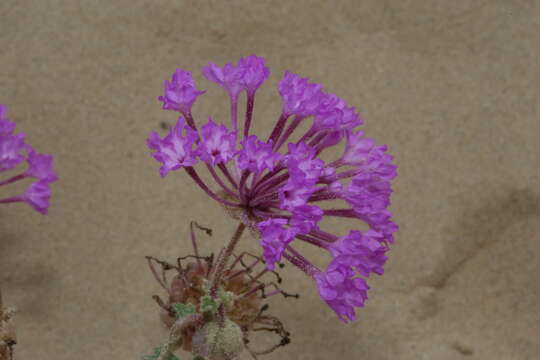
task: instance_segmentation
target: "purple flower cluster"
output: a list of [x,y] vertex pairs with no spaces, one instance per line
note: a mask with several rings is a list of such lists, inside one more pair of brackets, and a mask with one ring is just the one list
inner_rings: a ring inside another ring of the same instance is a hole
[[[252,55],[241,59],[237,64],[227,64],[221,67],[211,63],[202,69],[203,76],[226,90],[230,98],[231,128],[210,120],[198,129],[191,112],[192,104],[204,91],[198,90],[190,72],[178,69],[170,82],[166,81],[164,95],[159,98],[165,109],[181,112],[177,123],[163,140],[156,132],[151,133],[147,143],[154,152],[153,157],[161,163],[161,175],[165,176],[169,171],[183,168],[208,195],[229,209],[241,213],[241,222],[259,233],[267,267],[271,269],[283,258],[302,269],[316,281],[321,298],[336,312],[342,321],[355,320],[355,307],[363,306],[369,288],[365,280],[371,273],[382,274],[388,248],[398,227],[391,219],[392,214],[387,209],[390,204],[391,181],[396,175],[396,169],[385,145],[378,145],[355,128],[363,123],[356,111],[337,96],[323,91],[322,86],[286,71],[278,87],[283,106],[281,115],[266,139],[250,133],[256,91],[268,77],[270,73],[262,58]],[[339,237],[318,227],[322,219],[330,216],[356,218],[368,224],[370,231],[352,230],[347,236]],[[303,241],[326,250],[333,257],[325,270],[319,270],[292,247],[294,241]],[[321,152],[343,141],[346,148],[340,158],[328,163],[320,159]],[[203,181],[193,166],[199,162],[204,163],[220,190],[214,190]],[[238,96],[245,91],[248,99],[243,128],[239,129],[237,118]],[[307,131],[294,141],[289,140],[299,125],[311,121]],[[337,200],[345,204],[340,207],[323,206]]]
[[15,124],[6,118],[7,107],[0,103],[0,172],[11,170],[15,168],[25,160],[28,166],[26,170],[20,174],[11,176],[7,179],[0,181],[0,185],[7,185],[26,178],[32,178],[36,180],[31,183],[23,194],[2,199],[0,199],[0,203],[25,202],[32,206],[35,210],[43,214],[47,214],[49,205],[50,194],[49,184],[57,180],[57,176],[53,168],[53,157],[49,155],[36,153],[31,145],[24,143],[25,134],[22,133],[14,134]]

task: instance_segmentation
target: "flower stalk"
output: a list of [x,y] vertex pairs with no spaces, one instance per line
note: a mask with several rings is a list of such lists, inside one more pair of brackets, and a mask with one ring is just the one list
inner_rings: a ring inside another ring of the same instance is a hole
[[224,251],[215,269],[210,289],[210,294],[215,297],[217,292],[217,289],[220,283],[223,276],[223,272],[229,260],[245,229],[245,225],[240,221],[235,232]]

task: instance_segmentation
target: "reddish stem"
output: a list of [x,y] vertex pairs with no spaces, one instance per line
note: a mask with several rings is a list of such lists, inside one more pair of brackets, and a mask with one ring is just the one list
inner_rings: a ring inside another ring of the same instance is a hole
[[231,94],[230,99],[231,103],[230,110],[231,122],[233,129],[234,132],[237,132],[238,128],[237,122],[238,94],[235,94],[233,97]]
[[209,171],[214,179],[223,189],[225,191],[236,198],[237,194],[231,190],[228,186],[225,185],[219,176],[215,171],[213,167],[207,164],[207,167]]
[[214,297],[216,296],[218,287],[229,258],[232,254],[235,247],[240,239],[245,228],[245,225],[241,222],[240,222],[235,232],[220,258],[213,275],[213,277],[210,289],[210,294]]
[[271,134],[268,139],[268,140],[272,140],[273,143],[275,143],[277,139],[281,134],[283,130],[285,124],[289,116],[283,113],[282,113],[275,126]]
[[309,235],[316,237],[324,241],[330,242],[334,242],[338,240],[340,238],[335,235],[321,230],[314,229],[310,231]]
[[16,175],[6,180],[0,182],[0,186],[9,184],[25,178],[26,176],[23,174],[18,174],[20,175]]
[[283,144],[292,134],[304,118],[299,116],[296,116],[293,121],[288,127],[282,137],[278,140],[274,146],[273,150],[275,151],[279,150],[279,149]]
[[200,178],[196,172],[193,168],[194,167],[185,167],[186,172],[188,173],[201,189],[203,189],[210,197],[224,205],[232,207],[236,207],[238,208],[242,207],[241,205],[237,203],[233,203],[224,199],[223,199],[210,190],[207,186]]
[[338,199],[339,197],[337,194],[328,192],[324,192],[322,193],[316,194],[311,196],[308,201],[309,202],[314,202],[331,200]]
[[248,91],[247,98],[247,105],[245,121],[244,126],[244,137],[248,137],[252,119],[254,104],[254,93],[249,93]]
[[188,125],[194,130],[197,131],[197,128],[193,119],[191,112],[186,112],[182,114],[184,115],[184,116]]
[[301,240],[306,242],[324,249],[327,249],[328,247],[328,243],[326,242],[321,241],[321,240],[307,235],[299,234],[295,237]]
[[301,257],[297,257],[295,253],[298,253],[289,246],[287,246],[287,250],[291,251],[292,255],[288,254],[287,252],[283,252],[283,257],[284,257],[290,262],[301,270],[309,276],[312,277],[315,272],[317,271],[316,267],[309,263],[305,258]]
[[354,218],[358,218],[358,214],[352,209],[326,209],[322,211],[324,211],[324,215],[330,216],[349,217]]
[[267,193],[280,185],[289,178],[289,173],[285,173],[280,176],[268,181],[264,186],[259,186],[257,190],[251,192],[256,199],[260,193]]
[[0,199],[0,203],[9,203],[25,201],[19,196],[15,196],[13,197],[6,198],[4,199]]
[[268,173],[263,177],[255,183],[254,187],[252,189],[252,194],[256,195],[259,191],[259,188],[264,185],[269,181],[282,170],[286,169],[283,165],[278,165],[274,170]]
[[218,163],[218,167],[222,172],[234,188],[238,188],[238,185],[236,181],[232,175],[230,173],[228,169],[224,164],[220,163],[219,165]]

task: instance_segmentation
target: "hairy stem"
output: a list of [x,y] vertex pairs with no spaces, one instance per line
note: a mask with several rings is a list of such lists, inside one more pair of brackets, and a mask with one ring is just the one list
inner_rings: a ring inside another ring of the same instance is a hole
[[197,128],[192,116],[191,112],[183,112],[183,114],[185,118],[187,123],[193,130],[197,131]]
[[237,117],[238,99],[238,95],[235,95],[230,97],[230,103],[231,101],[230,108],[230,114],[232,127],[234,132],[238,131]]
[[247,98],[247,106],[245,119],[244,130],[244,138],[248,137],[253,113],[254,103],[254,94],[252,94],[248,93]]
[[280,136],[282,132],[286,122],[289,116],[286,114],[282,113],[275,126],[271,134],[268,139],[268,140],[272,140],[272,141],[275,145],[276,139]]
[[279,149],[292,134],[296,129],[300,123],[304,118],[300,116],[296,116],[292,123],[289,125],[284,134],[274,145],[273,151],[278,151]]
[[225,268],[229,259],[233,252],[235,247],[242,235],[245,228],[245,225],[241,222],[240,222],[235,232],[220,258],[213,275],[213,277],[210,289],[210,294],[215,297],[219,284]]

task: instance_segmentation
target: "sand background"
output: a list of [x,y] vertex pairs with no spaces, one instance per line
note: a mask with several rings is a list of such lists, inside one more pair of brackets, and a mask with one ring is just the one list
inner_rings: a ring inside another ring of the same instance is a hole
[[[400,169],[391,206],[400,227],[384,276],[372,279],[370,298],[356,323],[344,325],[318,297],[313,282],[291,267],[284,268],[284,288],[302,293],[301,300],[272,301],[272,312],[282,318],[293,335],[291,344],[265,359],[406,359],[540,359],[540,123],[539,119],[540,71],[540,2],[522,0],[292,1],[4,0],[0,2],[0,103],[8,104],[10,117],[38,151],[54,155],[60,181],[54,184],[50,214],[45,218],[24,205],[0,206],[0,281],[6,302],[19,307],[17,359],[137,359],[162,340],[166,332],[160,327],[151,295],[161,292],[144,262],[145,254],[171,259],[189,251],[188,220],[196,220],[215,229],[212,239],[201,234],[201,251],[216,251],[235,228],[218,206],[195,187],[184,173],[175,173],[162,180],[145,144],[146,136],[163,122],[174,123],[175,113],[161,110],[156,97],[162,93],[162,83],[178,67],[193,71],[200,87],[209,91],[193,108],[199,123],[209,115],[225,121],[228,109],[226,94],[201,76],[199,69],[210,61],[221,65],[253,53],[265,57],[273,75],[258,93],[255,109],[255,130],[266,134],[281,108],[276,86],[285,69],[311,78],[358,108],[365,120],[365,132],[380,143],[387,143]],[[244,238],[243,248],[257,250],[254,239]],[[314,261],[325,261],[325,254],[307,251]],[[339,233],[352,223],[331,223]]]

